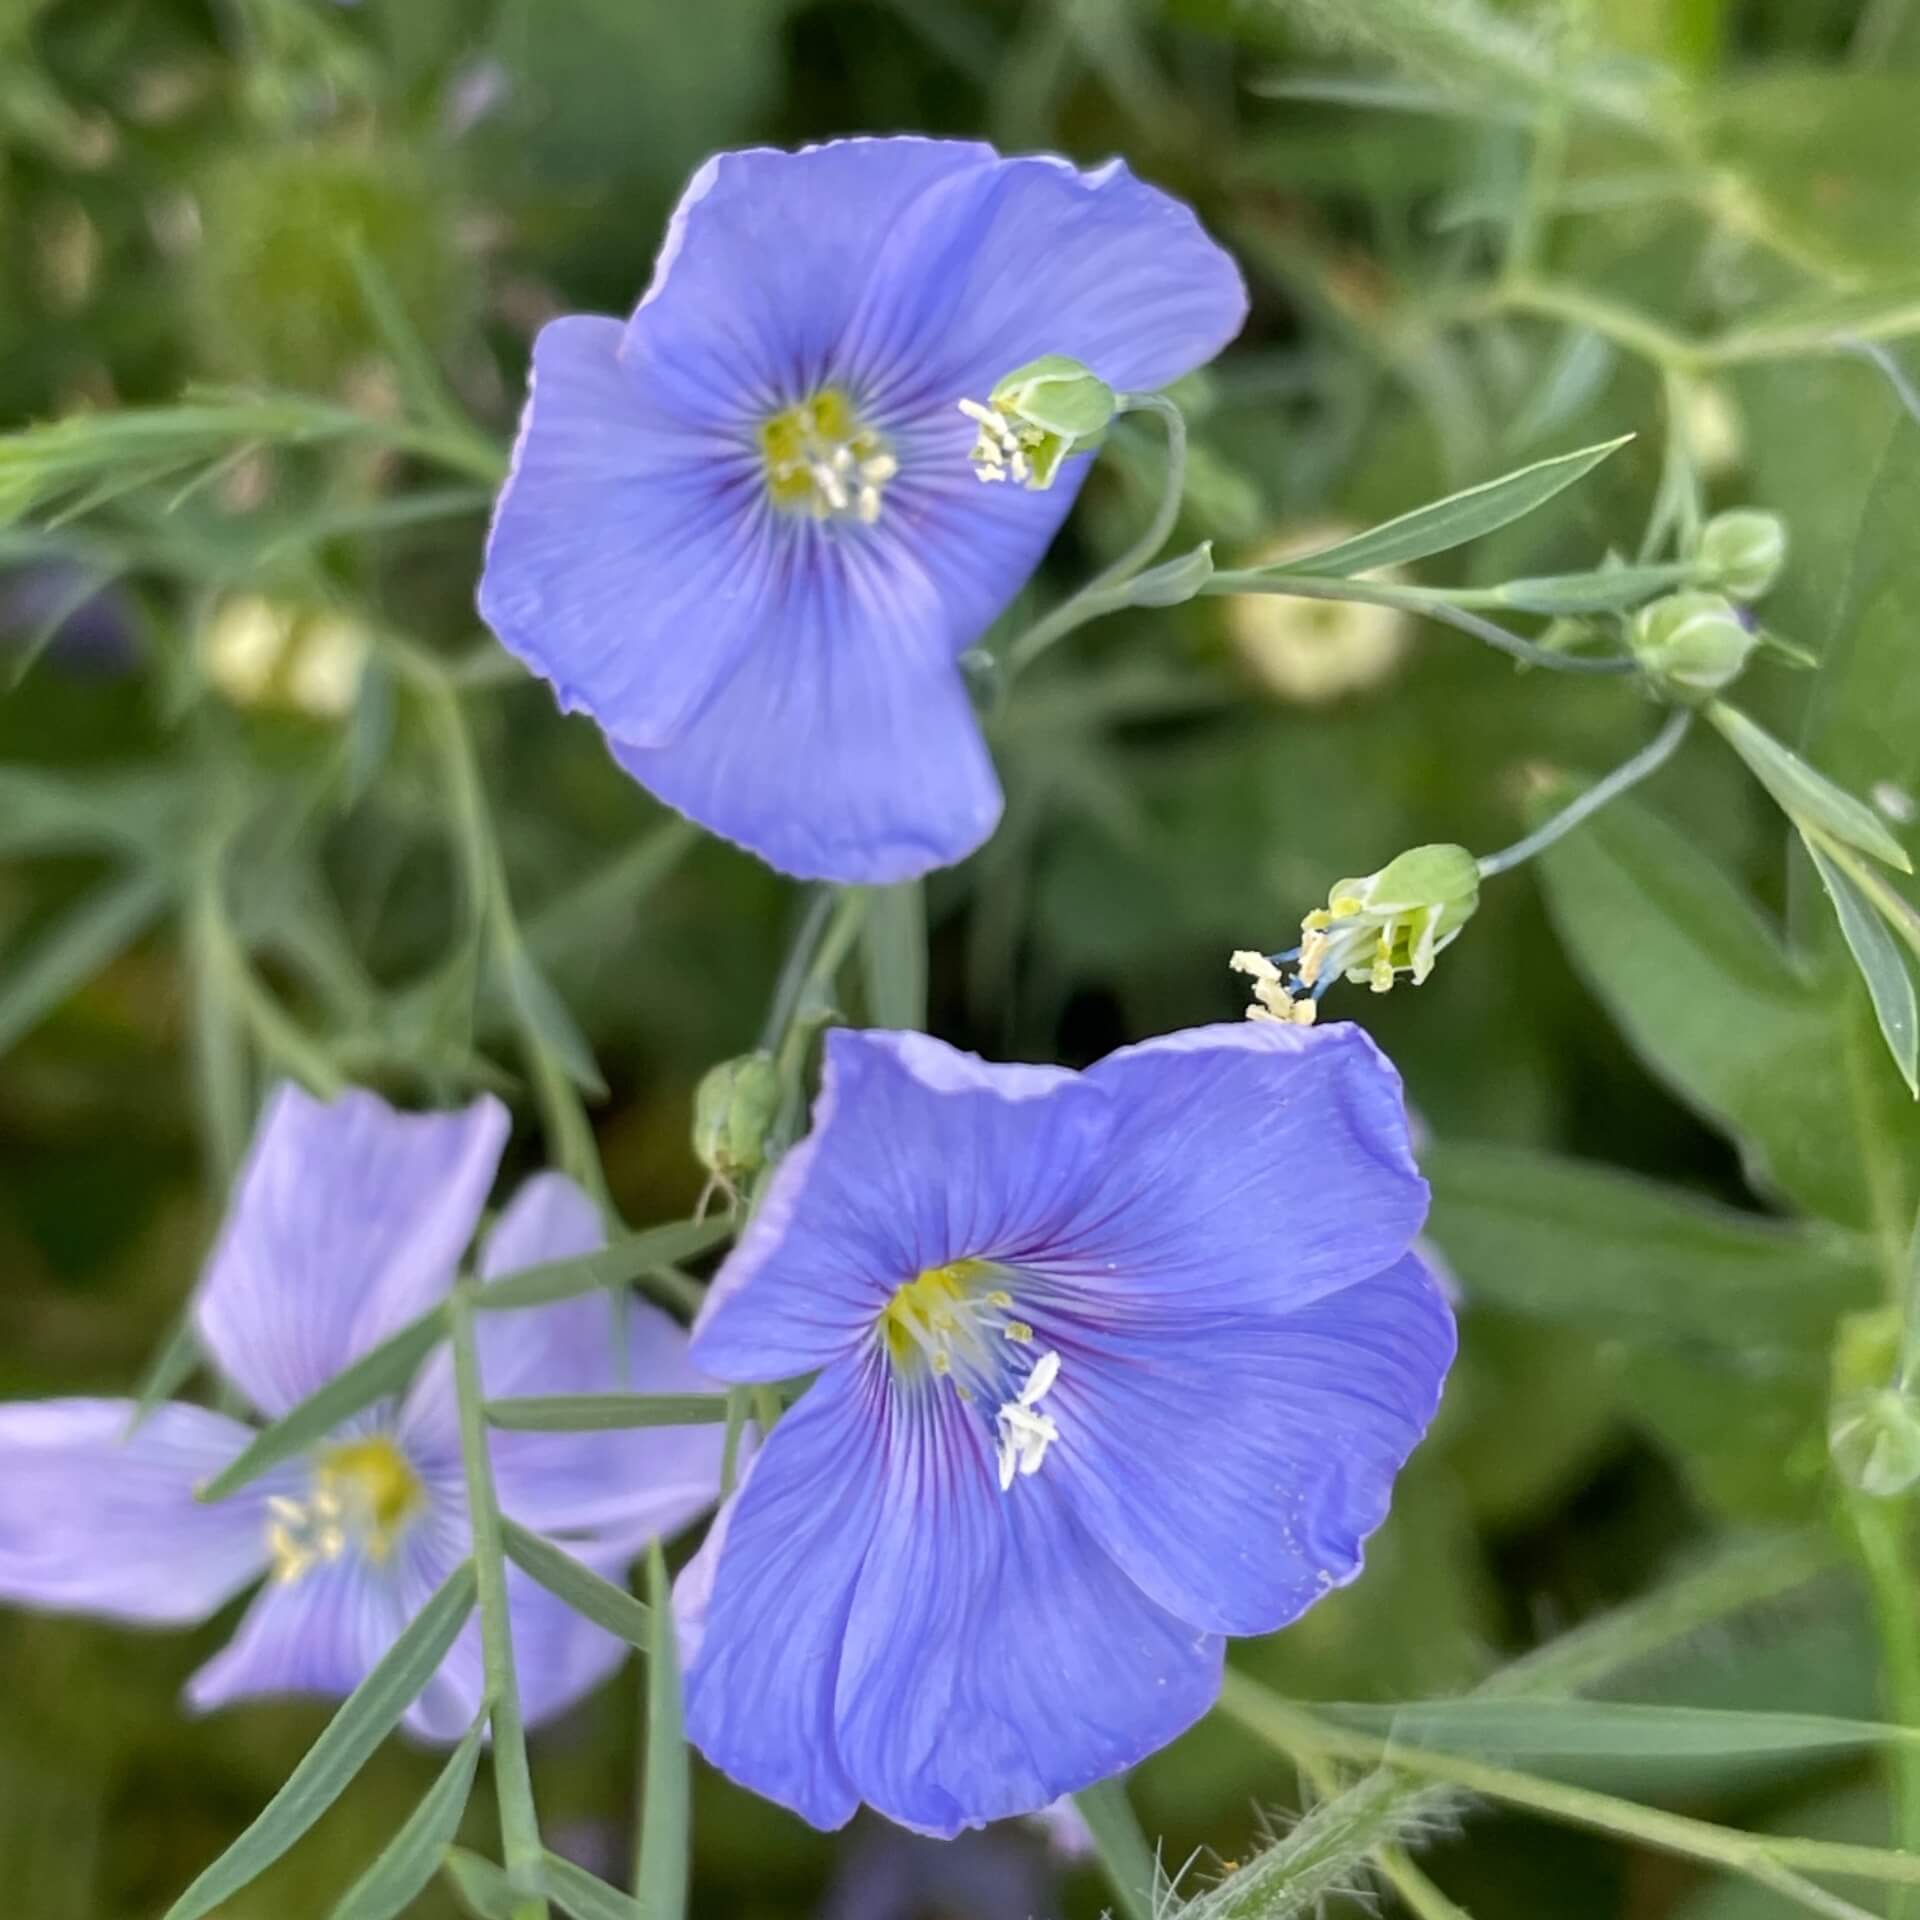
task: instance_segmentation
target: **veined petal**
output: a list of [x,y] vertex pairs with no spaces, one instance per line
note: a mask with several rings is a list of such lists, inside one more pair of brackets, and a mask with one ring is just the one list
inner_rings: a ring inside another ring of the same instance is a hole
[[1247,310],[1246,288],[1236,266],[1182,203],[1136,179],[1118,159],[1085,174],[1056,156],[1029,156],[953,173],[916,200],[890,239],[841,350],[842,362],[879,416],[924,415],[987,395],[1002,376],[1046,353],[1077,359],[1115,389],[1158,389],[1214,357],[1241,329]]
[[834,1707],[841,1764],[863,1799],[900,1824],[945,1837],[996,1818],[1038,1812],[1060,1796],[1119,1772],[1171,1740],[1208,1710],[1218,1692],[1223,1643],[1156,1605],[1095,1542],[1048,1463],[1002,1492],[981,1411],[925,1378],[916,1390],[896,1390],[886,1403],[879,1517],[847,1620]]
[[185,1697],[192,1710],[203,1713],[244,1699],[291,1696],[345,1697],[362,1681],[395,1640],[408,1619],[397,1581],[372,1577],[358,1560],[350,1556],[316,1567],[295,1582],[270,1582],[253,1601],[230,1643],[189,1680]]
[[277,1089],[260,1122],[197,1302],[200,1336],[224,1374],[267,1416],[282,1414],[446,1293],[486,1197],[508,1129],[507,1111],[489,1095],[454,1113],[402,1114],[371,1094],[353,1090],[326,1104],[289,1085]]
[[[683,1526],[717,1499],[724,1432],[716,1425],[580,1434],[500,1432],[490,1435],[490,1450],[502,1509],[526,1527],[553,1533],[589,1532],[630,1552]],[[625,1365],[621,1359],[623,1316],[610,1297],[595,1295],[519,1311],[476,1315],[476,1343],[483,1385],[490,1397],[601,1392],[696,1393],[716,1391],[716,1383],[691,1365],[686,1332],[659,1308],[638,1299],[624,1302]],[[581,1188],[561,1174],[543,1173],[524,1182],[486,1242],[480,1265],[484,1279],[500,1278],[530,1266],[595,1251],[606,1241],[599,1211]],[[403,1411],[399,1430],[409,1450],[438,1460],[458,1458],[458,1415],[449,1357],[442,1351],[422,1370]]]
[[783,1161],[746,1232],[709,1291],[694,1333],[694,1360],[724,1379],[775,1380],[825,1365],[864,1340],[895,1288],[955,1259],[1021,1260],[1052,1243],[1098,1164],[1113,1117],[1107,1096],[1064,1069],[991,1065],[921,1034],[839,1031],[829,1033],[812,1131]]
[[1394,1478],[1432,1419],[1456,1344],[1452,1314],[1419,1259],[1407,1255],[1383,1273],[1363,1277],[1290,1313],[1192,1317],[1168,1310],[1121,1320],[1034,1306],[1035,1336],[1063,1358],[1046,1403],[1062,1434],[1041,1471],[1135,1583],[1184,1620],[1235,1635],[1273,1632],[1360,1571],[1363,1540],[1385,1519]]
[[1120,1295],[1140,1293],[1176,1301],[1184,1312],[1284,1312],[1395,1261],[1425,1221],[1428,1191],[1413,1162],[1399,1077],[1365,1034],[1352,1024],[1310,1029],[1249,1022],[1187,1030],[1118,1051],[1089,1069],[1086,1079],[1113,1099],[1116,1116],[1104,1167],[1043,1267]]
[[880,1471],[885,1377],[864,1355],[832,1366],[776,1427],[675,1588],[675,1609],[685,1662],[687,1734],[710,1762],[735,1780],[829,1830],[850,1819],[862,1794],[838,1759],[834,1703],[842,1640],[861,1565],[885,1494]]
[[627,326],[623,356],[692,411],[725,412],[742,391],[765,413],[805,397],[839,369],[842,342],[862,293],[909,207],[939,181],[991,169],[998,156],[981,143],[900,137],[843,139],[793,151],[758,149],[718,154],[694,174],[672,218],[651,285]]
[[548,323],[535,344],[530,391],[507,482],[495,511],[479,593],[480,614],[510,652],[552,683],[563,709],[588,711],[610,732],[647,745],[665,744],[778,612],[778,559],[751,410],[742,400],[737,417],[716,422],[675,417],[670,386],[644,376],[620,358],[623,324],[607,317],[567,317]]
[[69,1399],[0,1405],[0,1596],[33,1607],[141,1622],[184,1623],[204,1619],[265,1569],[267,1559],[265,1501],[287,1478],[276,1474],[223,1504],[197,1502],[193,1489],[232,1460],[253,1436],[247,1426],[185,1403],[157,1406],[129,1437],[135,1409],[130,1401]]
[[612,750],[623,767],[664,802],[793,876],[882,885],[958,861],[987,838],[1000,816],[1001,791],[953,657],[979,630],[959,635],[937,598],[939,576],[923,567],[898,564],[908,536],[883,527],[847,529],[792,522],[766,529],[780,556],[780,597],[752,652],[667,745],[648,747],[609,722]]

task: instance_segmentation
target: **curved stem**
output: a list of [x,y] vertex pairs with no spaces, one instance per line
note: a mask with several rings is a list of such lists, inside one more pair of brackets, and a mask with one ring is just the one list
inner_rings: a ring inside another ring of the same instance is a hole
[[1692,709],[1678,707],[1652,741],[1637,754],[1580,795],[1568,807],[1521,840],[1477,862],[1482,879],[1491,878],[1517,867],[1567,834],[1600,809],[1665,764],[1684,738],[1694,718]]
[[449,1320],[462,1456],[470,1518],[504,1865],[517,1890],[528,1896],[514,1910],[514,1920],[547,1920],[548,1906],[538,1894],[544,1858],[533,1794],[518,1691],[506,1584],[503,1535],[486,1438],[482,1394],[469,1295],[457,1286],[449,1298]]
[[1125,603],[1120,590],[1161,551],[1172,531],[1183,499],[1188,430],[1182,413],[1174,403],[1156,392],[1117,396],[1118,412],[1152,412],[1161,419],[1168,437],[1168,460],[1165,485],[1149,526],[1123,555],[1014,640],[1006,655],[1009,672],[1018,672],[1066,634]]
[[1349,601],[1387,606],[1418,613],[1464,632],[1524,663],[1552,671],[1592,675],[1629,675],[1638,671],[1637,663],[1625,656],[1589,657],[1540,646],[1439,595],[1442,590],[1403,587],[1376,581],[1327,578],[1301,574],[1277,574],[1255,569],[1217,572],[1199,590],[1208,595],[1263,593],[1318,600]]

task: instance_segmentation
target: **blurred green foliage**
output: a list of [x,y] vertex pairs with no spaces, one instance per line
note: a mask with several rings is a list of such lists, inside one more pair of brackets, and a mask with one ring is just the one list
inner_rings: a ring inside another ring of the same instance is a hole
[[[1180,533],[1244,565],[1328,522],[1355,527],[1530,460],[1632,430],[1637,441],[1552,505],[1422,574],[1474,586],[1632,557],[1677,433],[1718,506],[1765,505],[1788,522],[1792,557],[1766,616],[1819,670],[1756,666],[1741,694],[1842,785],[1902,800],[1920,780],[1920,353],[1901,344],[1920,311],[1920,5],[1856,0],[708,0],[693,13],[647,0],[14,0],[0,8],[0,420],[88,417],[71,466],[0,473],[0,1391],[125,1393],[185,1299],[264,1079],[320,1064],[417,1099],[500,1085],[563,1156],[586,1124],[630,1220],[685,1214],[704,1181],[687,1133],[701,1074],[752,1047],[798,903],[776,877],[672,824],[486,645],[471,603],[487,497],[540,319],[633,301],[683,176],[714,147],[913,127],[1129,160],[1199,206],[1255,287],[1247,338],[1185,395],[1197,440]],[[1769,801],[1705,730],[1645,792],[1498,885],[1428,986],[1333,1008],[1379,1034],[1433,1133],[1434,1236],[1468,1303],[1460,1369],[1359,1584],[1236,1661],[1294,1698],[1400,1700],[1454,1692],[1748,1526],[1849,1527],[1824,1460],[1829,1354],[1843,1317],[1896,1294],[1920,1187],[1920,1130],[1812,884]],[[1436,839],[1490,850],[1642,743],[1654,716],[1627,686],[1517,670],[1453,632],[1412,625],[1371,682],[1308,705],[1273,693],[1220,601],[1122,615],[1055,648],[996,723],[1007,821],[976,859],[883,909],[853,1006],[1007,1058],[1084,1060],[1141,1033],[1239,1014],[1228,950],[1277,945],[1334,880]],[[182,1720],[176,1689],[223,1630],[162,1639],[0,1615],[0,1886],[27,1920],[136,1920],[156,1912],[257,1810],[320,1724],[304,1706]],[[1607,1683],[1637,1700],[1907,1718],[1920,1703],[1886,1690],[1901,1601],[1838,1575],[1683,1640]],[[1426,1865],[1474,1915],[1763,1920],[1778,1898],[1477,1808],[1456,1808]],[[742,1920],[845,1912],[861,1855],[696,1770],[693,1913]],[[342,716],[235,704],[210,669],[206,637],[237,594],[343,616],[375,638]],[[1144,1768],[1136,1797],[1167,1859],[1244,1857],[1259,1808],[1299,1805],[1293,1770],[1220,1718]],[[632,1675],[536,1744],[549,1836],[616,1878],[629,1851],[641,1679]],[[1884,1842],[1890,1818],[1874,1760],[1841,1754],[1699,1769],[1655,1785],[1716,1816]],[[306,1843],[225,1909],[238,1920],[323,1913],[432,1779],[430,1759],[390,1747]],[[1123,424],[1025,612],[1072,587],[1135,531],[1158,485],[1158,454]],[[116,411],[217,381],[300,396],[161,441]],[[480,1847],[493,1829],[485,1768],[462,1833]],[[110,648],[62,620],[93,589]],[[1091,1916],[1102,1893],[1077,1873],[1059,1910]]]

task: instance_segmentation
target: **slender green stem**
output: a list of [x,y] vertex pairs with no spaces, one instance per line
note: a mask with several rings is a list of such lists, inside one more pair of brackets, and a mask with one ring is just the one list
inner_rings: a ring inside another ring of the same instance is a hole
[[817,952],[834,909],[837,889],[824,885],[815,891],[805,910],[782,965],[769,1006],[759,1045],[764,1052],[777,1054],[792,1023]]
[[1694,715],[1690,708],[1676,708],[1653,740],[1637,754],[1587,790],[1540,828],[1504,849],[1480,859],[1477,864],[1483,880],[1512,870],[1558,841],[1614,799],[1655,772],[1669,760],[1686,735]]
[[[1920,1600],[1909,1550],[1910,1508],[1906,1502],[1856,1492],[1847,1496],[1846,1513],[1868,1584],[1883,1656],[1883,1681],[1889,1717],[1902,1726],[1920,1728]],[[1920,1746],[1902,1741],[1887,1756],[1893,1805],[1895,1843],[1902,1851],[1920,1854]],[[1897,1889],[1889,1908],[1890,1920],[1909,1920],[1917,1906],[1911,1890]]]
[[464,1287],[456,1287],[449,1302],[449,1329],[454,1368],[462,1455],[472,1536],[503,1856],[509,1878],[529,1896],[515,1912],[515,1920],[546,1920],[549,1908],[539,1893],[543,1856],[519,1699],[506,1584],[504,1540],[487,1441],[483,1396],[473,1327],[472,1306]]
[[1124,586],[1157,556],[1172,532],[1183,499],[1187,446],[1186,422],[1178,406],[1161,394],[1121,394],[1116,400],[1119,412],[1151,412],[1162,420],[1168,439],[1167,471],[1162,493],[1147,529],[1119,558],[1013,641],[1006,653],[1009,674],[1017,674],[1062,637],[1090,621],[1125,604]]
[[[522,957],[522,935],[514,915],[499,841],[456,684],[439,662],[397,641],[390,650],[401,671],[422,694],[445,774],[456,841],[461,851],[470,913],[501,980],[510,982]],[[571,1079],[512,990],[506,994],[554,1161],[592,1194],[605,1213],[614,1212],[592,1130]]]
[[1798,1877],[1798,1869],[1906,1886],[1920,1886],[1920,1857],[1855,1844],[1747,1833],[1465,1757],[1404,1745],[1326,1724],[1229,1669],[1221,1698],[1222,1709],[1251,1731],[1290,1752],[1303,1752],[1370,1766],[1383,1765],[1537,1813],[1731,1871],[1794,1894],[1817,1911],[1836,1913],[1832,1898]]
[[1551,671],[1586,675],[1621,676],[1638,672],[1637,663],[1625,656],[1584,656],[1539,646],[1478,615],[1460,601],[1488,597],[1477,593],[1455,594],[1443,589],[1413,587],[1372,580],[1335,578],[1254,569],[1217,571],[1198,590],[1205,595],[1273,594],[1308,599],[1376,604],[1418,613],[1465,633],[1526,664]]

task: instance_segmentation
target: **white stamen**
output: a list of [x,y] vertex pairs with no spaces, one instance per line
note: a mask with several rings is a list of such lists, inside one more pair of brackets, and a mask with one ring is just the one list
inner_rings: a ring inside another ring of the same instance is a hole
[[1060,1438],[1056,1422],[1038,1410],[1038,1402],[1054,1387],[1061,1365],[1059,1353],[1050,1350],[1040,1355],[1014,1400],[1002,1404],[996,1415],[998,1480],[1003,1493],[1011,1489],[1016,1474],[1026,1476],[1037,1472],[1049,1447]]

